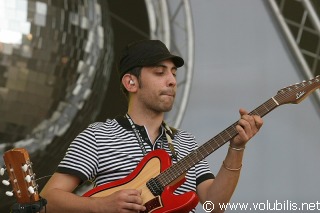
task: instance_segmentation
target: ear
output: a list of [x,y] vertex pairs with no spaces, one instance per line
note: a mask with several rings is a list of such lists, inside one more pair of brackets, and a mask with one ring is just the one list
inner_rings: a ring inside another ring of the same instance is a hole
[[122,78],[122,83],[129,93],[130,92],[135,92],[137,90],[138,86],[137,87],[138,82],[136,77],[130,74],[125,74]]

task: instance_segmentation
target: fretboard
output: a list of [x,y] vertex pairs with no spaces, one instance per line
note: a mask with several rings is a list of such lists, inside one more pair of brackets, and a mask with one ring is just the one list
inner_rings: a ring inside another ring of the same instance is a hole
[[[227,142],[238,134],[236,129],[237,121],[202,145],[196,149],[189,153],[189,154],[157,176],[157,179],[165,186],[166,186],[175,180],[196,164],[218,149]],[[278,106],[278,104],[275,98],[275,97],[279,96],[278,95],[265,102],[261,105],[249,113],[251,115],[258,115],[262,117],[267,114]]]

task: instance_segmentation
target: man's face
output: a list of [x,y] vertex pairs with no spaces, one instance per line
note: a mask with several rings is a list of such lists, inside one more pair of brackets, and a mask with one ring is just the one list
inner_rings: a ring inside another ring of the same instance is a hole
[[137,97],[140,102],[147,108],[154,111],[159,112],[166,112],[171,110],[175,99],[177,85],[176,84],[176,76],[177,68],[171,60],[166,60],[159,63],[154,66],[147,67],[143,67],[141,72],[139,89],[137,92]]

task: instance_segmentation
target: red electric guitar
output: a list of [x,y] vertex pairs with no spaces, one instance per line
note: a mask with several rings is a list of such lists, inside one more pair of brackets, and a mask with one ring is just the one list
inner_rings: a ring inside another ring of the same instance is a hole
[[[198,202],[198,198],[195,192],[190,192],[180,195],[174,195],[173,191],[185,181],[185,174],[190,168],[216,150],[237,135],[236,127],[238,121],[233,124],[189,154],[178,162],[172,165],[169,155],[163,150],[154,150],[144,157],[133,172],[123,179],[99,186],[87,192],[82,196],[93,197],[100,197],[107,196],[117,191],[124,189],[142,189],[142,198],[146,207],[146,212],[162,213],[165,212],[188,212],[196,206]],[[281,105],[290,103],[295,104],[299,103],[311,93],[320,87],[320,75],[311,80],[302,82],[285,88],[281,90],[274,96],[248,114],[255,115],[264,116],[277,107]]]

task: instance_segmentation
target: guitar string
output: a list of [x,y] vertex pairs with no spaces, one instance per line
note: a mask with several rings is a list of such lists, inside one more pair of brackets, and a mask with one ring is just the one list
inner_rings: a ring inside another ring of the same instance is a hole
[[[165,173],[177,174],[172,176],[178,177],[181,175],[178,175],[182,173],[185,171],[200,160],[205,158],[205,156],[206,156],[221,146],[226,142],[223,141],[227,141],[232,138],[232,135],[236,134],[236,131],[235,126],[237,122],[236,123],[232,125],[225,130],[221,132],[218,136],[222,139],[223,143],[218,143],[216,137],[217,139],[217,136],[205,143],[204,146],[199,147],[198,152],[192,154],[183,159],[183,162],[178,162],[178,166],[172,167]],[[267,112],[271,110],[268,108],[274,108],[277,106],[270,100],[268,100],[268,101],[261,105],[259,107],[252,111],[253,112],[257,112],[254,114],[262,115],[267,109]],[[218,147],[212,147],[212,142],[216,143]],[[213,151],[208,152],[209,145],[211,149],[214,148]],[[174,177],[170,179],[168,180],[170,181],[175,179]],[[201,155],[199,157],[198,153]],[[172,172],[172,170],[174,171],[176,172]],[[189,163],[191,162],[192,164]],[[162,181],[162,176],[161,179]]]

